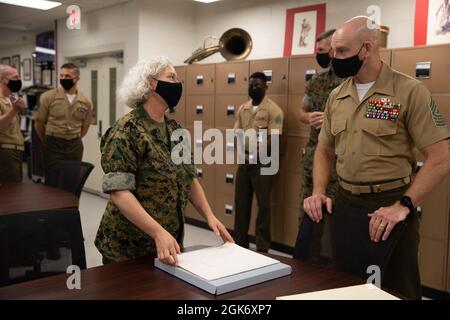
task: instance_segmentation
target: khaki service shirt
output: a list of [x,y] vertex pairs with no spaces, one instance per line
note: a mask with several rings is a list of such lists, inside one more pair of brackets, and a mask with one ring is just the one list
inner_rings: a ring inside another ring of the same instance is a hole
[[362,183],[382,181],[403,178],[411,175],[415,158],[413,152],[414,146],[421,149],[450,137],[450,133],[443,117],[427,88],[418,80],[396,71],[383,63],[381,71],[375,83],[362,100],[359,100],[353,78],[349,78],[341,85],[332,91],[326,105],[325,117],[319,137],[319,143],[328,147],[334,148],[337,156],[337,173],[344,180],[355,183]]
[[47,91],[41,95],[38,108],[35,114],[35,118],[43,121],[46,127],[45,132],[46,135],[57,134],[63,136],[69,136],[80,135],[83,125],[90,121],[92,112],[92,103],[82,92],[78,91],[77,95],[72,104],[69,101],[64,90],[61,86],[60,88]]

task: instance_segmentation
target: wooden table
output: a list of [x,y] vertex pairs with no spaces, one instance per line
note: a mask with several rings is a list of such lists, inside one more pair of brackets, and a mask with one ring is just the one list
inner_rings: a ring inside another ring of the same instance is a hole
[[284,263],[292,265],[292,274],[287,276],[218,296],[214,296],[154,267],[151,258],[147,257],[131,261],[102,266],[81,271],[81,290],[68,290],[66,284],[68,274],[50,277],[7,287],[0,288],[0,299],[122,299],[177,300],[210,299],[272,300],[279,296],[308,292],[361,284],[365,283],[363,279],[337,271],[332,268],[319,266],[293,259],[270,255]]
[[40,184],[22,183],[0,183],[0,216],[5,215],[30,212],[70,208],[78,208],[79,199],[73,194],[64,190]]

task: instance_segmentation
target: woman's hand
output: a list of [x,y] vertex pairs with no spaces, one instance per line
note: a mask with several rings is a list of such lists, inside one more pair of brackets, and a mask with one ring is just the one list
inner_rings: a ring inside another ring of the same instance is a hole
[[213,215],[211,215],[207,220],[207,222],[212,231],[218,236],[222,238],[224,242],[229,242],[234,243],[234,241],[224,225]]
[[156,244],[157,254],[158,259],[165,264],[177,266],[178,264],[178,259],[177,254],[180,254],[181,252],[180,248],[175,238],[168,232],[162,227],[155,236],[154,239]]

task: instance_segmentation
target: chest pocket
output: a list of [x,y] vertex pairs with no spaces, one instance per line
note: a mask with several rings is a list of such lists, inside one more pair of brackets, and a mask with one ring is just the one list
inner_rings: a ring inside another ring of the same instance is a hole
[[347,120],[343,119],[345,120],[336,120],[331,123],[331,132],[335,139],[335,152],[337,155],[341,155],[345,154],[346,147],[347,129]]
[[393,138],[397,134],[398,128],[398,121],[394,122],[386,120],[372,119],[367,119],[367,122],[362,129],[363,133],[362,142],[362,149],[364,154],[369,155],[391,156],[396,154],[398,150],[396,150],[396,144]]
[[66,108],[63,104],[59,103],[55,103],[51,105],[50,115],[57,119],[64,119],[66,116],[67,109]]
[[269,124],[269,112],[265,110],[260,110],[254,115],[253,126],[256,129],[264,128],[267,128]]
[[85,104],[77,102],[75,105],[73,105],[71,113],[72,117],[77,120],[82,120],[86,119],[89,110],[88,108]]

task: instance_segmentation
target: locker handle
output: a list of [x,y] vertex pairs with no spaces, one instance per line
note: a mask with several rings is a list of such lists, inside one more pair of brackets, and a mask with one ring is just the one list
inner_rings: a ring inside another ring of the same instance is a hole
[[199,178],[202,178],[203,176],[203,170],[202,169],[198,169],[197,167],[197,174]]
[[233,105],[228,105],[227,108],[227,116],[232,115],[236,114],[235,113],[235,106]]
[[201,85],[203,85],[204,80],[204,76],[202,75],[197,75],[196,78],[196,84],[200,86]]
[[197,105],[196,108],[196,114],[202,114],[204,109],[203,105]]
[[232,174],[226,174],[225,181],[225,183],[229,183],[233,184],[234,180],[234,175]]
[[232,215],[233,211],[233,206],[231,205],[225,204],[224,211],[226,215]]

